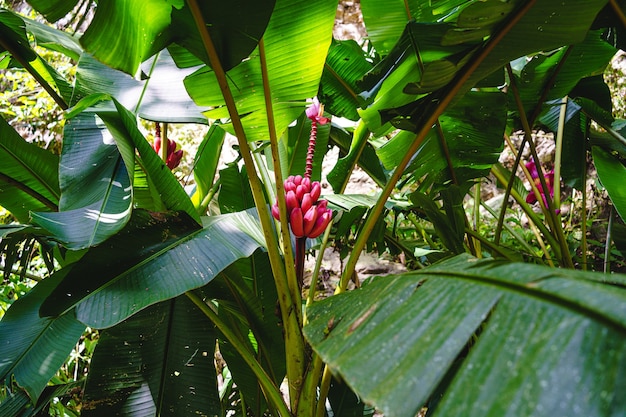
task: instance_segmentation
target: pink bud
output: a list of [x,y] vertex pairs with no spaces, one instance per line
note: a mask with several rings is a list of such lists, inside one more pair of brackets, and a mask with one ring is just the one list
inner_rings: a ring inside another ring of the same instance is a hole
[[298,200],[294,191],[288,191],[285,196],[287,208],[287,211],[290,212],[295,208],[299,208],[299,204]]
[[293,233],[296,237],[304,237],[303,219],[302,210],[298,207],[291,211],[290,218],[290,223],[291,229]]
[[294,191],[295,193],[296,187],[296,186],[292,181],[286,180],[284,184],[285,191]]
[[309,178],[305,177],[306,178],[303,178],[301,183],[305,188],[307,193],[308,192],[309,192],[311,188],[311,182]]
[[308,191],[304,185],[301,184],[297,186],[296,191],[296,196],[298,200],[298,201],[302,201],[302,197],[303,198],[305,193]]
[[276,220],[280,220],[280,217],[278,205],[276,202],[271,208],[272,214],[272,215]]
[[316,220],[318,215],[318,211],[316,206],[312,206],[306,212],[303,217],[304,224],[303,229],[305,237],[306,235],[307,237],[313,228],[314,228]]
[[180,163],[183,155],[183,150],[179,150],[177,151],[169,154],[167,158],[166,164],[170,169],[171,170],[177,167]]
[[310,193],[305,193],[302,200],[301,207],[302,211],[306,213],[313,204],[314,201],[313,200],[311,197]]
[[332,211],[326,208],[326,211],[320,214],[317,218],[314,226],[311,230],[308,235],[309,238],[315,238],[322,234],[325,230],[332,219]]
[[159,153],[161,146],[161,139],[158,135],[155,139],[153,146],[153,150],[154,149],[156,153]]
[[317,201],[320,196],[321,192],[321,187],[318,181],[312,183],[311,190],[310,194],[313,202]]

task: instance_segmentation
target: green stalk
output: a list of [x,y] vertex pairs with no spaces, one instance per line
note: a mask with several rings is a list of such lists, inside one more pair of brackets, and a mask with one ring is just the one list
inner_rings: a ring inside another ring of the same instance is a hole
[[582,221],[581,227],[582,237],[581,247],[582,255],[582,269],[587,271],[588,267],[588,257],[587,252],[588,248],[588,244],[586,236],[587,232],[587,211],[586,207],[587,201],[586,191],[587,173],[585,168],[583,175],[582,205],[582,215],[581,213]]
[[290,393],[298,393],[302,379],[304,350],[303,345],[303,339],[299,317],[301,308],[300,304],[296,304],[289,286],[287,275],[275,233],[273,228],[273,224],[263,192],[263,188],[256,171],[247,139],[227,78],[212,40],[202,16],[197,0],[189,0],[188,3],[216,78],[222,92],[238,142],[246,170],[265,239],[269,258],[276,286],[283,324],[285,328],[285,342],[287,358],[287,370]]
[[[282,291],[287,291],[291,301],[290,306],[281,306],[281,308],[291,308],[293,313],[285,323],[285,344],[287,375],[291,406],[292,410],[296,409],[299,401],[306,363],[304,344],[304,339],[302,333],[302,308],[301,293],[297,271],[291,246],[291,239],[290,230],[287,221],[287,212],[282,171],[280,162],[278,141],[275,126],[270,84],[267,69],[266,56],[263,38],[259,43],[259,51],[265,104],[269,130],[270,146],[274,169],[277,201],[279,206],[280,228],[284,258],[285,284],[276,289],[280,295]],[[302,250],[301,270],[303,269],[304,254]]]
[[285,265],[287,277],[287,282],[294,305],[298,306],[296,314],[301,326],[301,292],[295,272],[294,258],[291,246],[291,236],[289,231],[282,170],[280,160],[278,139],[276,133],[272,101],[271,88],[269,81],[264,43],[262,38],[259,43],[259,51],[265,104],[268,121],[270,145],[275,177],[276,189],[276,195],[278,203],[280,216],[281,234],[283,245],[283,249],[285,256]]
[[610,252],[612,237],[611,231],[613,222],[614,214],[614,209],[612,205],[610,208],[607,230],[605,245],[604,259],[603,272],[606,274],[610,272]]
[[416,135],[404,158],[398,165],[382,191],[376,203],[370,212],[356,240],[341,277],[338,288],[339,292],[344,292],[355,269],[359,256],[364,248],[377,220],[383,212],[385,203],[391,195],[397,183],[414,154],[422,144],[426,136],[441,115],[461,90],[465,83],[494,48],[515,25],[535,4],[537,0],[530,0],[523,5],[515,16],[492,38],[488,41],[475,59],[471,60],[458,74],[454,81],[443,95],[437,106],[426,119]]
[[561,190],[560,186],[561,170],[561,166],[563,143],[564,128],[567,108],[568,98],[566,95],[562,100],[559,118],[558,128],[556,136],[554,169],[554,204],[556,208],[560,208],[560,194]]
[[273,382],[254,356],[239,340],[236,335],[224,321],[219,316],[215,311],[211,308],[193,291],[186,291],[186,296],[215,324],[217,328],[237,351],[255,375],[268,402],[271,406],[277,412],[279,416],[286,417],[291,415],[284,401],[280,390]]
[[[559,263],[569,268],[574,267],[568,245],[564,235],[560,220],[557,216],[554,202],[549,192],[536,150],[535,144],[532,140],[532,134],[530,125],[525,113],[523,104],[521,100],[510,64],[506,65],[510,80],[510,86],[514,96],[526,138],[529,144],[532,157],[537,166],[537,170],[541,186],[545,193],[545,199],[548,205],[544,208],[543,197],[531,177],[528,177],[532,189],[544,212],[546,221],[548,222],[553,233],[556,234],[559,248]],[[560,182],[560,177],[555,179]]]

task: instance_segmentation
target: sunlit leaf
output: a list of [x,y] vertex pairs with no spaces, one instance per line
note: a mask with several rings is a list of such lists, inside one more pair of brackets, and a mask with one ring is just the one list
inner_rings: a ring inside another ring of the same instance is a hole
[[61,199],[58,213],[32,213],[34,223],[51,232],[69,248],[82,249],[99,243],[119,231],[126,223],[131,216],[132,200],[131,179],[111,133],[96,115],[84,113],[68,122],[65,128],[64,148],[60,164]]
[[[330,39],[330,31],[334,21],[336,2],[328,0],[309,2],[302,0],[278,0],[263,38],[277,134],[281,135],[290,123],[300,115],[305,106],[305,100],[316,96]],[[227,73],[231,89],[249,141],[260,140],[267,140],[269,134],[260,64],[259,50],[257,48],[247,60],[238,65]],[[226,121],[230,118],[214,74],[209,68],[205,68],[186,78],[185,84],[190,94],[199,106],[214,107],[204,114],[211,119],[222,119]],[[224,124],[224,128],[233,134],[231,124]]]
[[[389,417],[414,415],[427,403],[434,392],[443,392],[443,399],[429,410],[430,415],[441,417],[464,415],[470,417],[556,415],[618,415],[626,410],[618,388],[626,379],[626,277],[569,272],[526,264],[508,264],[462,256],[434,267],[402,275],[377,278],[363,288],[316,303],[308,309],[309,325],[305,327],[305,334],[318,354],[367,402],[373,404]],[[564,392],[572,394],[568,401],[563,401]]]

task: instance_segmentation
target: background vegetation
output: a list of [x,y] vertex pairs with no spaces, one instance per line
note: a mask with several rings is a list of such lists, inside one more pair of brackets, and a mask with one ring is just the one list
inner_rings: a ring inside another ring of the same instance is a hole
[[[624,122],[619,66],[626,18],[620,1],[516,1],[364,2],[361,6],[367,36],[359,41],[332,38],[336,1],[204,2],[42,1],[23,3],[0,3],[0,178],[2,290],[0,296],[0,415],[225,415],[364,416],[379,412],[387,416],[622,415],[626,408],[620,389],[626,380],[626,279],[618,274],[624,267]],[[297,238],[283,180],[304,173],[314,124],[304,113],[316,95],[326,108],[317,127],[312,179],[326,183],[322,197],[335,214],[325,233],[315,239]],[[362,250],[404,262],[408,273],[364,280],[354,271]],[[346,185],[357,166],[377,185],[374,193],[345,194]],[[344,262],[329,280],[319,266],[326,247],[335,249]],[[157,136],[184,151],[183,163],[176,167],[165,147],[155,147]],[[318,257],[305,286],[298,266],[306,254]],[[330,171],[321,169],[325,152],[338,150],[340,157]],[[328,287],[336,294],[326,298],[318,294]],[[279,213],[275,222],[269,208],[276,203]]]

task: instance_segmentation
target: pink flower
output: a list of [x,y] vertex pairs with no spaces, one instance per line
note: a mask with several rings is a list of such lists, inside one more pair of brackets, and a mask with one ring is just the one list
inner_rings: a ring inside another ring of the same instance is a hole
[[[180,164],[183,154],[183,149],[176,151],[177,144],[174,140],[168,139],[167,153],[166,160],[166,164],[171,171]],[[154,140],[153,148],[158,155],[160,153],[161,145],[161,139],[158,135]]]
[[[332,210],[327,208],[328,200],[319,200],[321,189],[319,182],[311,182],[309,178],[298,176],[289,176],[284,183],[285,194],[288,216],[288,222],[294,235],[298,238],[308,237],[309,238],[315,238],[322,234],[332,219]],[[279,220],[280,216],[277,201],[272,207],[272,214],[275,219]]]
[[[539,191],[542,196],[543,202],[545,207],[548,207],[546,196],[541,184],[538,171],[535,163],[531,160],[530,162],[526,163],[526,167],[529,171],[532,179],[537,187]],[[554,194],[554,170],[551,170],[544,175],[545,182],[550,196],[552,198]],[[535,194],[532,190],[529,193],[526,198],[526,203],[532,204],[537,201]]]
[[306,110],[306,114],[308,118],[322,125],[328,123],[329,119],[323,116],[324,110],[324,105],[320,104],[319,100],[315,97],[312,104]]

